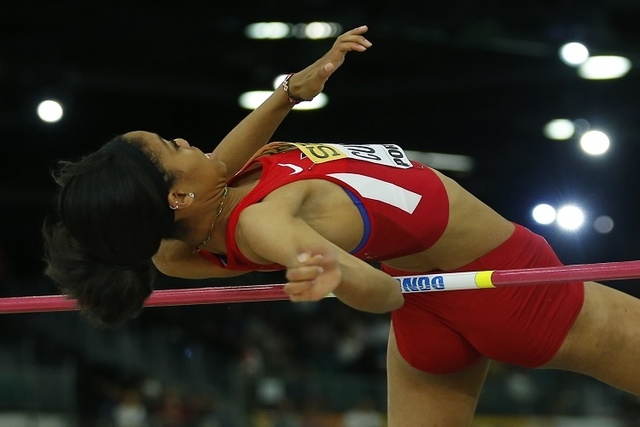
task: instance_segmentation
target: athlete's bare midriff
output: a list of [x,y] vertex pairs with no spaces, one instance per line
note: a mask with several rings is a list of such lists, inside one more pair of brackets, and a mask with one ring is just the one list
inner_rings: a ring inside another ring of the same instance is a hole
[[507,240],[514,230],[515,226],[463,188],[453,180],[436,171],[437,175],[442,181],[447,193],[449,201],[449,219],[446,229],[438,241],[429,249],[420,253],[391,260],[385,261],[386,265],[399,270],[413,271],[452,270],[466,265],[494,249]]

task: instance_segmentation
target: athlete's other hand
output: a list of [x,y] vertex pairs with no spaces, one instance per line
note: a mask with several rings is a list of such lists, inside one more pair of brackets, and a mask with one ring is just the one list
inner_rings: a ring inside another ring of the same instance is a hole
[[298,256],[298,264],[287,269],[286,276],[289,282],[285,284],[284,290],[289,296],[290,300],[294,302],[311,301],[317,301],[328,296],[335,290],[342,280],[342,274],[337,256],[326,249],[312,248],[314,249],[303,249]]
[[307,100],[311,100],[323,90],[326,82],[335,70],[341,66],[345,59],[346,54],[351,51],[364,52],[373,44],[362,35],[368,31],[367,25],[356,28],[344,33],[338,37],[329,51],[318,60],[311,65],[300,71],[290,78],[289,83],[289,93],[296,98]]

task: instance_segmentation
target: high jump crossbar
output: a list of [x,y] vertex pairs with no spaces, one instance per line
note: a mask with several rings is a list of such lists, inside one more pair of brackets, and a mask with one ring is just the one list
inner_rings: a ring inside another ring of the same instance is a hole
[[[440,292],[445,291],[496,288],[511,286],[554,284],[573,281],[601,281],[635,279],[640,278],[640,260],[626,261],[524,269],[490,270],[483,271],[423,274],[407,276],[395,276],[403,293]],[[145,302],[145,307],[174,306],[225,303],[280,301],[289,299],[283,290],[284,284],[260,284],[251,285],[155,290]],[[76,301],[60,295],[45,295],[43,296],[25,296],[0,298],[0,314],[68,311],[78,310]]]

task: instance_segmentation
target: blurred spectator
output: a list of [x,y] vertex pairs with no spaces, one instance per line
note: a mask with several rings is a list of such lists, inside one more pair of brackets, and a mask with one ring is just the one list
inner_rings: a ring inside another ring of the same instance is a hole
[[383,427],[383,416],[375,407],[372,401],[368,399],[361,399],[356,406],[346,412],[343,417],[343,427]]
[[344,368],[350,369],[357,367],[365,353],[366,345],[366,328],[362,321],[358,321],[348,323],[340,336],[336,339],[335,352],[336,352],[335,356],[339,365]]
[[191,422],[187,425],[190,427],[224,427],[228,425],[217,411],[216,399],[211,394],[203,392],[197,392],[189,395],[188,399],[188,403],[191,413]]
[[114,427],[148,427],[149,423],[147,410],[143,403],[140,390],[134,387],[127,387],[122,392],[120,402],[113,408],[113,419]]
[[192,414],[188,407],[185,403],[182,394],[175,388],[168,388],[163,391],[161,400],[158,405],[153,414],[154,427],[188,427],[188,424],[191,420]]
[[538,396],[539,392],[535,384],[529,371],[515,367],[511,367],[505,379],[504,384],[507,393],[510,397],[515,410],[520,414],[531,414],[534,412],[535,402]]
[[293,403],[290,399],[284,398],[280,403],[274,415],[272,427],[302,427],[302,423],[299,415],[295,411]]

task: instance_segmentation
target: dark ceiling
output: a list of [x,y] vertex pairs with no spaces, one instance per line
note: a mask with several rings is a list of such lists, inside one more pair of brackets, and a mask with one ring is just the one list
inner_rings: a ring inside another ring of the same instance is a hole
[[[325,88],[331,103],[322,111],[291,113],[274,138],[287,140],[361,142],[395,142],[409,149],[471,155],[477,161],[474,173],[456,178],[501,213],[544,234],[568,263],[640,259],[638,190],[640,179],[636,164],[640,154],[640,75],[636,67],[623,79],[612,81],[585,81],[558,59],[557,48],[566,41],[584,41],[594,54],[619,52],[640,66],[640,3],[634,0],[588,1],[519,1],[515,0],[426,2],[312,1],[166,2],[86,2],[63,0],[53,2],[17,1],[0,13],[0,133],[5,162],[0,172],[4,194],[0,242],[19,273],[40,274],[39,227],[51,201],[53,186],[47,172],[51,161],[91,151],[116,134],[135,129],[152,130],[169,137],[182,136],[201,148],[213,147],[247,112],[237,106],[237,96],[245,90],[268,89],[275,74],[298,70],[318,58],[333,42],[292,39],[276,41],[247,40],[242,33],[247,24],[258,21],[310,22],[335,21],[345,29],[367,23],[373,47],[364,54],[353,54]],[[588,203],[591,217],[608,213],[617,223],[612,233],[603,236],[588,228],[572,235],[532,224],[528,210],[539,201],[558,203],[566,200]],[[542,135],[542,125],[554,118],[584,119],[611,135],[612,152],[602,159],[587,158],[578,151],[577,141],[551,142]],[[35,103],[44,95],[57,97],[68,104],[63,123],[46,126],[34,118]]]

